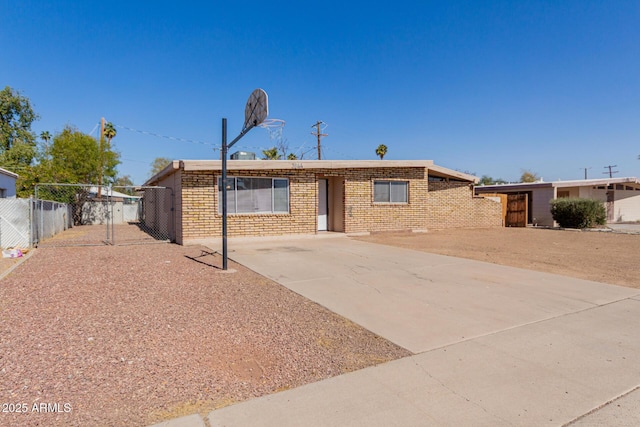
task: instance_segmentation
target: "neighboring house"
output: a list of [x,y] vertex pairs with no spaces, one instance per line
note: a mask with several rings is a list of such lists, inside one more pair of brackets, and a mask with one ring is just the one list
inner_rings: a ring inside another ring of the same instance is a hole
[[139,196],[131,195],[114,190],[107,186],[103,186],[102,191],[98,192],[99,188],[98,186],[90,186],[88,192],[89,190],[89,198],[96,200],[100,200],[97,193],[100,193],[100,197],[104,200],[115,201],[134,204],[138,202],[142,198]]
[[109,216],[112,219],[114,224],[121,224],[139,221],[140,204],[142,199],[142,196],[135,196],[116,191],[109,187],[103,186],[100,192],[98,186],[93,186],[88,188],[89,197],[89,201],[85,203],[82,209],[82,223],[86,225],[92,224],[93,225],[106,223]]
[[0,168],[0,198],[16,198],[16,182],[18,175],[2,168]]
[[[474,197],[473,192],[476,177],[434,165],[432,161],[347,161],[229,160],[228,165],[228,236],[254,236],[319,233],[327,231],[353,233],[399,230],[423,231],[434,228],[489,226],[502,226],[501,204],[488,199]],[[154,221],[168,224],[173,240],[181,244],[222,235],[221,178],[221,161],[176,160],[144,184],[170,188],[174,200],[166,200],[162,215],[155,214]]]
[[550,202],[558,198],[568,197],[587,198],[599,200],[605,205],[607,212],[607,222],[619,222],[640,221],[640,181],[634,177],[622,178],[594,179],[566,181],[542,182],[478,186],[475,190],[478,195],[493,193],[513,195],[514,194],[527,194],[528,206],[527,213],[528,223],[547,226],[556,226],[550,211]]

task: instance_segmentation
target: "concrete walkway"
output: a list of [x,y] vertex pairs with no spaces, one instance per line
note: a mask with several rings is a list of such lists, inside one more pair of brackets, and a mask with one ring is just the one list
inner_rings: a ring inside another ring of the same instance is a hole
[[640,291],[632,289],[513,268],[356,241],[344,237],[295,239],[230,241],[231,258],[346,317],[389,340],[414,352],[413,356],[213,411],[207,420],[211,426],[444,425],[562,425],[574,422],[578,425],[638,425],[640,409],[640,333],[636,330],[640,313]]

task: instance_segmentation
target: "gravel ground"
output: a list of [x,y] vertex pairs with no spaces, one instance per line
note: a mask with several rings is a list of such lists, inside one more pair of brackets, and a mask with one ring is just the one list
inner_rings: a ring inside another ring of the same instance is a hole
[[433,231],[426,233],[383,233],[357,238],[365,241],[392,245],[446,255],[547,272],[601,282],[636,288],[640,288],[640,234],[622,234],[599,231],[586,231],[528,228],[493,228],[491,229],[461,229]]
[[[0,426],[143,426],[191,413],[207,414],[212,409],[250,398],[283,390],[405,356],[410,353],[308,300],[233,262],[228,263],[234,273],[221,273],[221,257],[209,253],[202,247],[182,247],[171,243],[128,246],[51,247],[41,248],[0,282],[0,411]],[[79,230],[70,230],[76,239]],[[27,413],[7,413],[19,409]]]

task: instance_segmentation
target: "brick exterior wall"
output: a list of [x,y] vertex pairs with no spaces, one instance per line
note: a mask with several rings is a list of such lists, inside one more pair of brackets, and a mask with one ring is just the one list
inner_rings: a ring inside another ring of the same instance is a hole
[[[425,169],[415,168],[400,168],[398,169],[351,169],[344,172],[345,180],[345,231],[349,233],[380,231],[407,230],[426,230],[427,224],[426,217],[427,213],[428,183]],[[373,184],[374,180],[386,180],[409,181],[408,204],[395,204],[373,203]]]
[[[333,215],[340,215],[339,222],[346,233],[476,227],[494,227],[502,225],[502,211],[501,204],[489,199],[473,196],[473,190],[467,182],[428,181],[425,168],[409,167],[399,168],[303,169],[238,171],[229,169],[228,176],[289,178],[290,212],[273,214],[228,214],[228,236],[259,236],[297,234],[312,234],[317,232],[317,211],[318,179],[337,177],[344,182],[342,201],[343,209],[334,207]],[[179,171],[172,175],[176,192],[176,230],[178,243],[204,238],[219,237],[222,233],[222,219],[218,211],[217,179],[221,171]],[[373,202],[373,184],[375,180],[395,180],[408,182],[409,203],[388,204]]]
[[473,190],[468,183],[459,182],[429,181],[429,194],[427,206],[428,218],[427,224],[430,229],[487,227],[497,227],[502,226],[502,209],[501,204],[492,200],[473,196]]
[[[425,168],[409,168],[315,169],[240,171],[229,170],[227,176],[289,178],[290,212],[274,214],[228,214],[228,236],[259,236],[293,234],[314,234],[317,229],[317,208],[318,178],[341,177],[344,181],[343,209],[341,213],[346,233],[399,230],[425,230],[427,226],[427,215],[428,185]],[[221,175],[219,171],[181,171],[180,196],[182,200],[180,226],[176,227],[183,233],[178,238],[179,242],[202,238],[217,237],[222,234],[222,219],[218,212],[217,178]],[[396,180],[409,182],[409,204],[389,204],[373,203],[373,180]]]

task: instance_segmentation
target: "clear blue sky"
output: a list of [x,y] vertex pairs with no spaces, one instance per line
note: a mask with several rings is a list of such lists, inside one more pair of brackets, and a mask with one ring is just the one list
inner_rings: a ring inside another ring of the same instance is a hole
[[[429,159],[448,168],[517,181],[523,169],[534,170],[546,180],[581,179],[587,166],[590,178],[604,177],[605,165],[617,165],[618,176],[640,176],[640,1],[396,1],[392,2],[332,1],[317,2],[283,1],[212,2],[58,1],[0,0],[0,86],[8,85],[30,98],[41,118],[32,128],[39,134],[43,129],[55,133],[70,123],[89,134],[103,116],[119,127],[114,142],[121,155],[120,175],[130,174],[137,184],[146,180],[153,158],[196,159],[218,158],[222,117],[229,119],[229,140],[239,133],[243,122],[245,102],[253,89],[261,87],[269,94],[270,117],[286,120],[284,135],[293,151],[315,147],[312,125],[319,120],[326,122],[323,157],[329,159],[375,159],[375,148],[383,142],[389,149],[386,159]],[[233,148],[258,152],[272,145],[265,129],[254,129]],[[184,142],[142,134],[126,128],[207,143]]]

